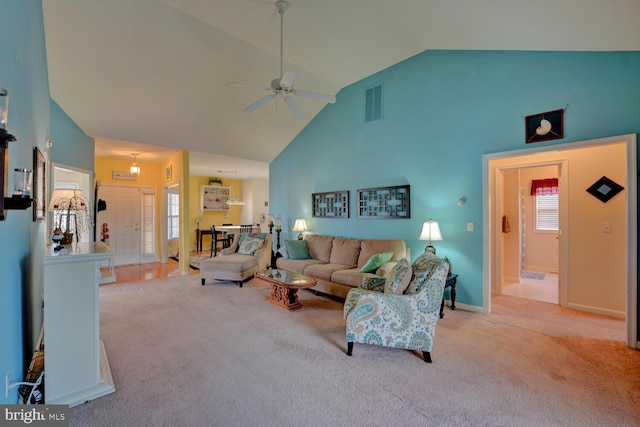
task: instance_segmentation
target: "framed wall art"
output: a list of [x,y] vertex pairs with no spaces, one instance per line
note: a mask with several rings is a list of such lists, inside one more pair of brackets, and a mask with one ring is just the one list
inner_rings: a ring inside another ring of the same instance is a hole
[[339,191],[316,193],[312,193],[312,216],[322,218],[349,218],[349,191],[345,190]]
[[561,109],[533,115],[525,117],[526,143],[531,143],[564,138],[564,129],[563,116],[564,110]]
[[404,185],[402,186],[396,186],[362,189],[358,189],[358,214],[359,218],[396,219],[406,219],[410,218],[410,185]]
[[167,181],[171,181],[172,179],[172,165],[168,165],[170,166],[166,166],[165,171],[165,180]]
[[46,219],[47,203],[47,182],[46,178],[47,174],[47,162],[43,153],[36,147],[34,147],[33,169],[34,171],[33,194],[33,221],[42,221]]

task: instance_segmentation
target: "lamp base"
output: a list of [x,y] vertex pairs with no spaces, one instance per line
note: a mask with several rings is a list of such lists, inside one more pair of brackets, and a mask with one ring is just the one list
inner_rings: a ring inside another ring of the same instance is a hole
[[301,233],[299,233],[298,238],[298,240],[303,240],[303,234]]
[[430,244],[426,246],[425,251],[426,252],[430,252],[434,254],[436,254],[436,248],[432,245]]

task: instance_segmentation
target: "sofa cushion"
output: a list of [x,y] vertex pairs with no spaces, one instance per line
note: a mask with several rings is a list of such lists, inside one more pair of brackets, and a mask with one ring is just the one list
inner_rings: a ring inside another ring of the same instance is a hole
[[384,293],[389,294],[402,294],[407,288],[412,278],[411,268],[406,258],[403,258],[396,264],[387,278],[384,287]]
[[391,257],[393,256],[393,252],[384,252],[375,254],[371,256],[362,268],[360,268],[360,272],[366,273],[367,272],[373,272],[386,263],[390,261]]
[[330,236],[316,235],[308,235],[305,240],[309,249],[309,253],[312,258],[328,263],[330,259],[332,244],[334,237]]
[[406,257],[406,243],[402,240],[367,239],[363,239],[361,242],[361,248],[359,257],[357,267],[362,268],[371,256],[377,253],[393,251],[393,255],[390,261],[398,261],[402,258]]
[[318,264],[312,264],[305,267],[303,273],[304,275],[311,276],[315,278],[330,281],[333,273],[338,270],[342,270],[351,268],[351,266],[339,264],[320,263]]
[[332,282],[357,288],[365,277],[378,277],[372,273],[364,273],[360,272],[356,267],[351,269],[336,270],[331,276],[331,280]]
[[351,239],[335,237],[332,243],[332,247],[329,262],[332,264],[338,264],[347,265],[354,268],[357,265],[360,249],[361,240],[357,239]]
[[285,245],[290,259],[294,260],[298,260],[307,259],[311,258],[309,252],[306,240],[285,240]]
[[264,245],[264,239],[262,239],[257,237],[253,237],[247,236],[243,240],[238,250],[239,255],[240,254],[253,255],[256,250],[261,249]]
[[316,264],[325,264],[321,261],[312,259],[300,260],[294,260],[286,258],[278,258],[276,261],[277,268],[301,274],[303,274],[304,269],[309,265]]

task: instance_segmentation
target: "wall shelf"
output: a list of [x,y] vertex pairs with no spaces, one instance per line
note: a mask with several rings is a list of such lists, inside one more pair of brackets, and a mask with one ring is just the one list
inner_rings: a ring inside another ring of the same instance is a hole
[[210,210],[213,211],[225,211],[229,210],[229,206],[227,202],[230,196],[230,188],[216,185],[201,185],[200,206],[202,211]]

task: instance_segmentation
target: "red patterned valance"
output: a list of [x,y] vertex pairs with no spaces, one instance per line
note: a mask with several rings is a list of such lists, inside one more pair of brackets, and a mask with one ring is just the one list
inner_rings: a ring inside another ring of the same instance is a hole
[[558,194],[558,178],[548,178],[550,179],[532,180],[531,191],[531,196],[544,195],[553,195]]

